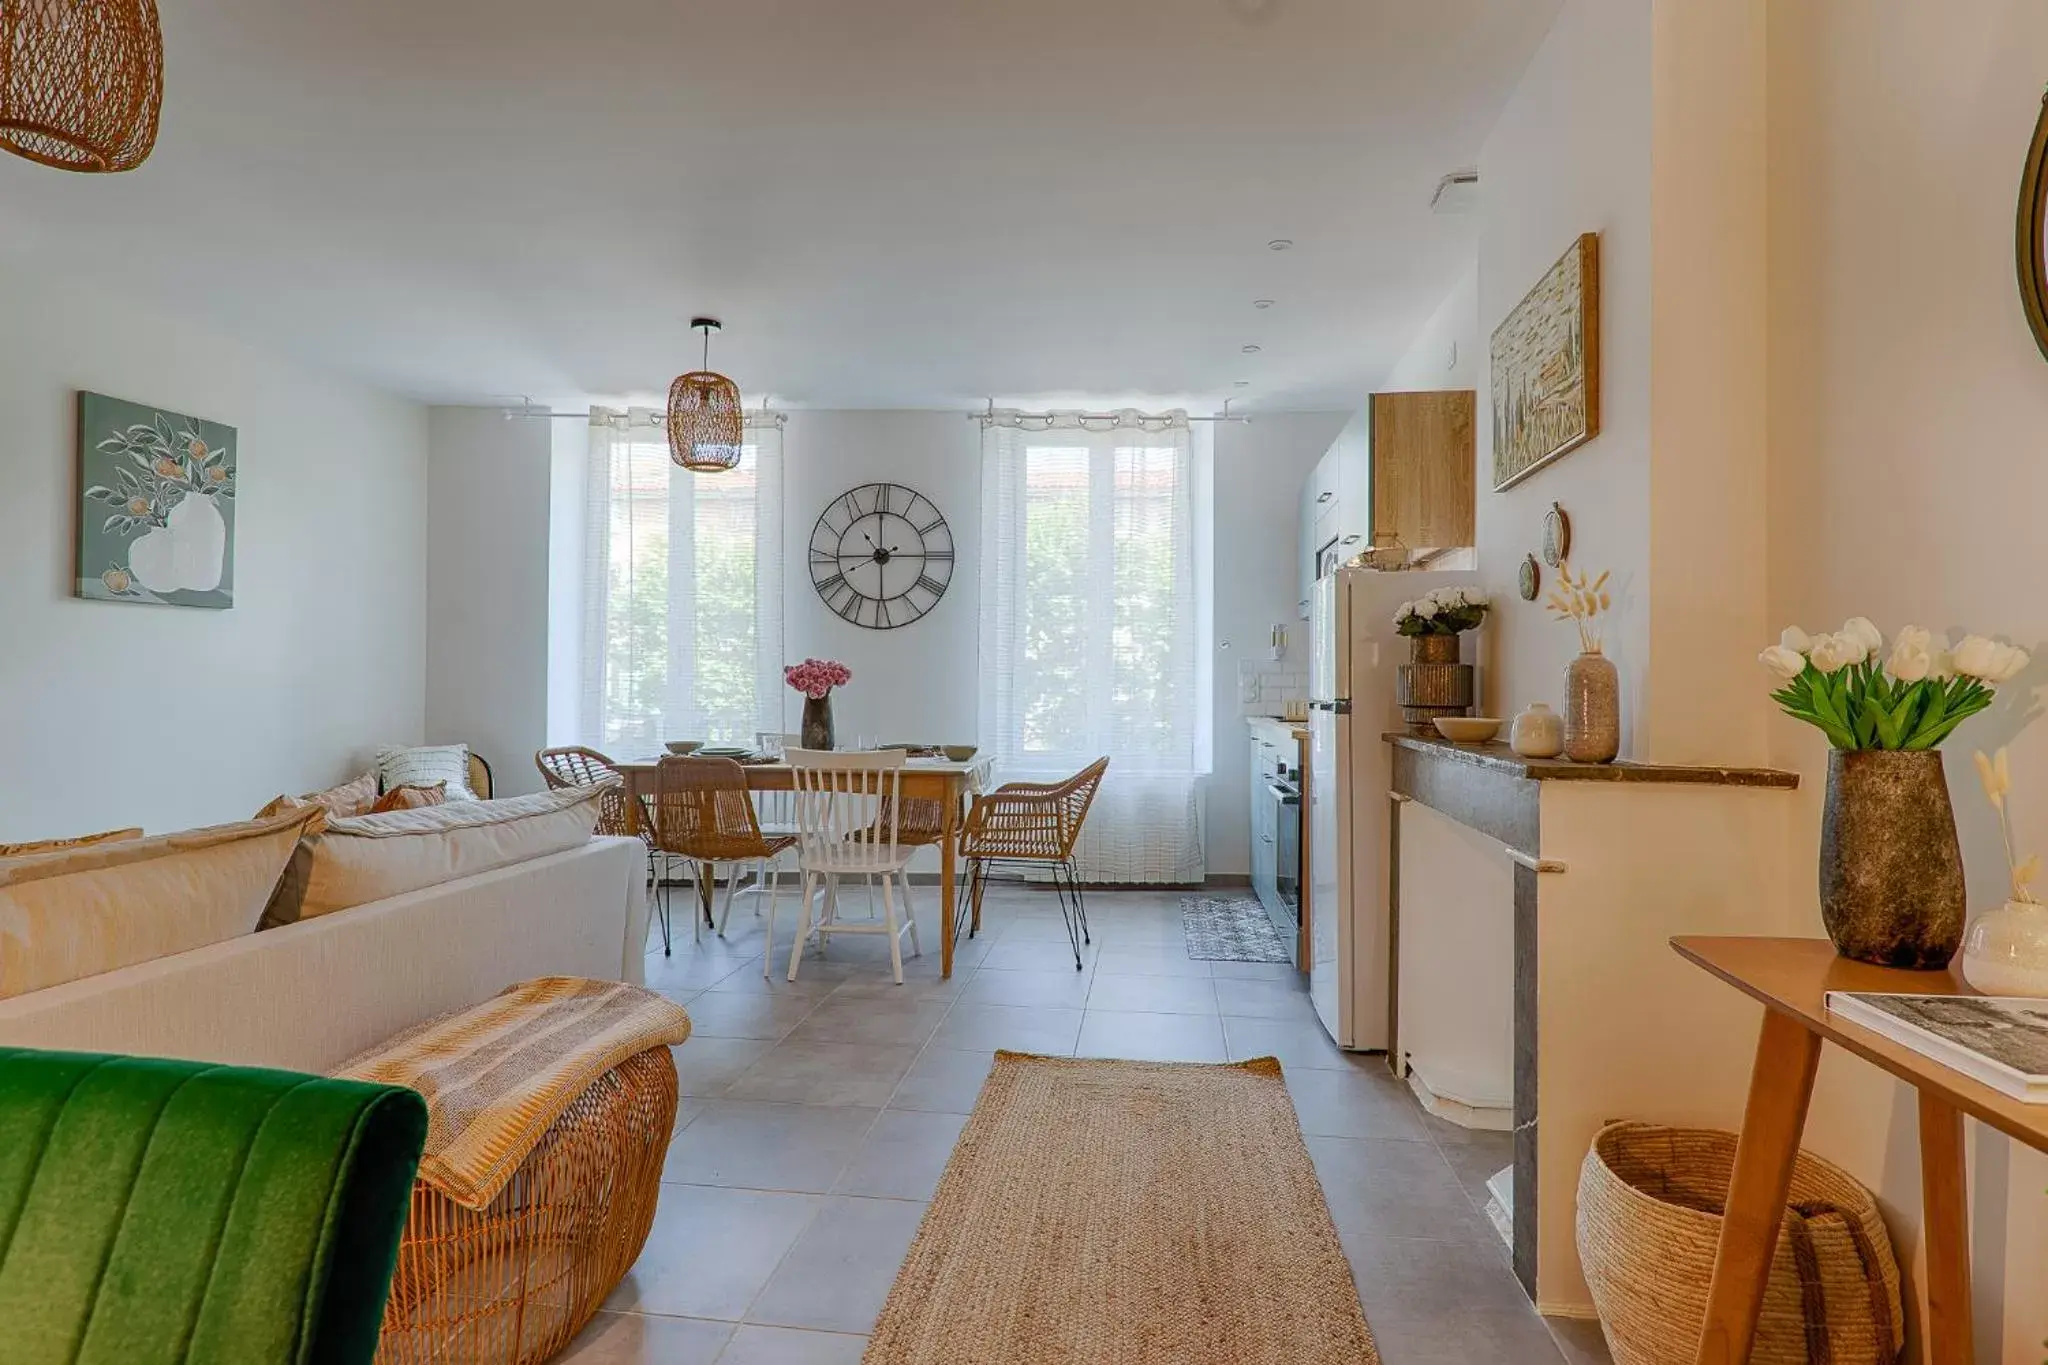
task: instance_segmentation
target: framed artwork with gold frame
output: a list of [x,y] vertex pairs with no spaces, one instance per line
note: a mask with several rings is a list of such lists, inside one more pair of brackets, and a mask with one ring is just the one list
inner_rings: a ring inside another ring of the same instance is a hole
[[1598,233],[1583,233],[1496,328],[1490,340],[1494,492],[1509,488],[1598,434],[1600,427],[1599,266]]

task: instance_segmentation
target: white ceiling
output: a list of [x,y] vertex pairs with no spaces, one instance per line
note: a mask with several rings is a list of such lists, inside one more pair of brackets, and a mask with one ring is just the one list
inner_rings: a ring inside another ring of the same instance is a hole
[[1274,409],[1350,406],[1391,364],[1472,256],[1474,220],[1432,215],[1427,202],[1440,175],[1475,162],[1484,135],[1554,15],[1559,0],[1032,0],[161,0],[168,91],[156,154],[140,171],[108,178],[63,174],[0,155],[0,251],[140,294],[301,357],[429,401],[484,402],[515,393],[559,402],[656,396],[699,356],[690,314],[724,317],[712,360],[749,394],[794,406],[911,406],[1139,399]]

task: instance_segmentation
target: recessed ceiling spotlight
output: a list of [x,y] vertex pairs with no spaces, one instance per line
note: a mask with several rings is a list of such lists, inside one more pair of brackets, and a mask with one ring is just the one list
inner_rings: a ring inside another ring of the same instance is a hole
[[1273,306],[1274,300],[1268,298],[1254,299],[1252,306],[1256,309],[1261,310],[1268,309]]
[[1269,249],[1276,252],[1289,250],[1294,244],[1292,239],[1276,238],[1268,242]]
[[1255,344],[1247,344],[1241,347],[1241,352],[1248,355],[1260,353],[1262,349],[1261,345]]

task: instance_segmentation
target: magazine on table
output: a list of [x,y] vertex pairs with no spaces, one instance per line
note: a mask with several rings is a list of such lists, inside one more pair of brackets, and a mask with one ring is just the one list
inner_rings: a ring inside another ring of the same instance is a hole
[[1829,1013],[1870,1029],[2025,1103],[2048,1104],[2048,1000],[2020,997],[1891,994],[1830,991],[1824,1000]]

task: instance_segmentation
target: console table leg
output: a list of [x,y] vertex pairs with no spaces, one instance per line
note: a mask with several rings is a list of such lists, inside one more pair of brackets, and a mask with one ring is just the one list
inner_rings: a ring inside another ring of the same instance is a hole
[[1747,1365],[1818,1062],[1821,1039],[1793,1017],[1767,1009],[1759,1039],[1720,1241],[1717,1249],[1703,1332],[1696,1357],[1697,1365]]
[[1925,1238],[1927,1243],[1928,1347],[1930,1365],[1969,1365],[1974,1361],[1968,1233],[1967,1189],[1962,1113],[1942,1098],[1922,1089],[1918,1098]]

